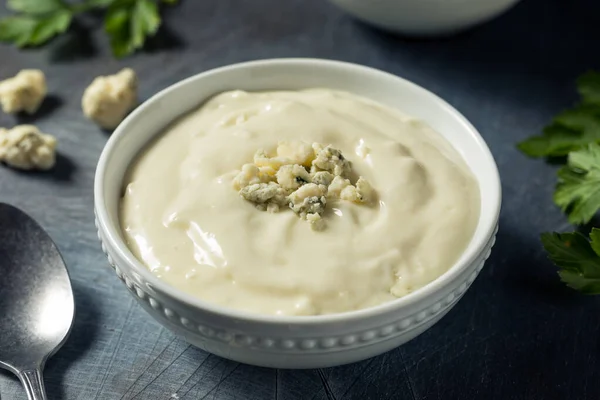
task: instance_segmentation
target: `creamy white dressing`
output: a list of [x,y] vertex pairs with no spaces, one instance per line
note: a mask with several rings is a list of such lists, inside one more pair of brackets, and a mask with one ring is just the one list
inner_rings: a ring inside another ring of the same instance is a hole
[[[121,222],[124,235],[131,250],[156,276],[183,291],[210,302],[256,313],[286,315],[313,315],[335,313],[370,307],[403,296],[431,282],[451,267],[469,243],[479,217],[479,188],[475,179],[461,158],[448,142],[424,123],[370,100],[342,92],[320,89],[251,93],[236,91],[220,94],[177,121],[145,149],[131,167],[121,210]],[[352,162],[352,170],[369,181],[377,193],[378,201],[373,207],[344,201],[328,202],[327,229],[317,233],[291,212],[268,213],[260,211],[239,196],[231,183],[243,164],[251,162],[257,149],[275,150],[279,140],[331,144]]]

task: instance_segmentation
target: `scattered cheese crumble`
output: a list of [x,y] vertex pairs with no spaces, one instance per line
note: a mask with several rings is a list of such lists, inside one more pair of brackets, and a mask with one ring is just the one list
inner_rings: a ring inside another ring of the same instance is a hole
[[24,111],[31,114],[35,113],[39,108],[47,93],[47,89],[45,77],[43,71],[32,69],[26,69],[21,71],[14,77],[0,82],[0,103],[4,112],[10,114]]
[[344,176],[348,174],[350,170],[350,163],[342,156],[341,151],[329,146],[324,147],[320,144],[316,143],[311,147],[313,147],[316,157],[312,163],[312,166],[318,170],[331,172],[337,176]]
[[361,204],[368,204],[374,200],[375,192],[369,183],[361,176],[354,186],[348,178],[351,171],[351,164],[342,154],[340,150],[317,143],[310,144],[302,141],[285,141],[278,144],[276,155],[272,157],[264,150],[259,150],[254,154],[253,163],[244,164],[232,181],[233,188],[239,191],[240,196],[253,204],[262,211],[277,212],[283,207],[288,207],[301,218],[309,222],[314,230],[321,230],[325,226],[323,217],[328,199],[339,199]]
[[55,156],[56,140],[53,136],[40,132],[37,127],[30,125],[20,125],[8,130],[0,128],[0,161],[14,168],[26,170],[36,169],[43,170],[47,170],[53,167],[55,163]]
[[312,182],[310,175],[306,169],[302,166],[297,164],[287,164],[289,165],[284,165],[276,172],[277,182],[283,189],[292,191],[297,189],[301,186],[310,182]]
[[137,105],[137,78],[135,73],[132,69],[126,68],[114,75],[96,77],[89,87],[85,90],[82,100],[82,107],[85,115],[101,127],[105,129],[113,129],[117,127],[131,110]]

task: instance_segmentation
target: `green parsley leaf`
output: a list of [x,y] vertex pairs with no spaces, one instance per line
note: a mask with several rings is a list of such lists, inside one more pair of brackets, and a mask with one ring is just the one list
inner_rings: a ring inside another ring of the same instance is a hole
[[596,144],[590,144],[587,148],[574,152],[570,152],[567,164],[558,171],[558,182],[554,196],[554,201],[562,210],[568,214],[569,221],[574,224],[584,224],[590,221],[600,208],[600,145]]
[[569,154],[568,163],[558,171],[558,182],[556,190],[554,194],[554,201],[563,211],[567,213],[571,223],[578,224],[584,224],[590,221],[600,208],[600,146],[597,144],[591,144],[586,148]]
[[595,253],[600,256],[600,229],[595,228],[594,227],[590,233],[591,245],[591,246]]
[[34,46],[41,45],[57,35],[66,31],[69,27],[72,20],[72,15],[68,10],[63,10],[52,14],[38,21],[36,26],[33,30],[27,44]]
[[600,105],[600,72],[593,72],[593,71],[585,74],[580,77],[577,82],[578,91],[582,98],[584,103]]
[[600,294],[600,229],[593,228],[590,235],[591,243],[585,236],[578,232],[568,233],[546,233],[542,234],[541,239],[544,247],[548,254],[550,259],[560,268],[559,275],[562,281],[572,288],[586,294]]
[[63,10],[41,17],[30,17],[18,16],[6,18],[0,21],[0,41],[11,42],[15,43],[18,47],[33,46],[41,45],[57,35],[66,31],[71,23],[72,15],[68,10]]
[[[518,144],[518,148],[525,154],[534,157],[568,156],[566,165],[558,171],[558,181],[554,195],[554,201],[568,216],[569,221],[574,224],[587,224],[600,209],[600,72],[589,72],[578,79],[577,87],[582,100],[580,104],[557,115],[549,126],[544,129],[542,135],[530,138]],[[586,294],[600,294],[600,229],[592,228],[589,240],[579,232],[565,233],[544,233],[540,238],[549,257],[559,268],[559,276],[568,286]]]
[[5,42],[10,42],[14,43],[19,47],[25,46],[28,42],[31,35],[37,24],[37,20],[30,17],[17,16],[13,17],[10,17],[0,20],[0,41]]
[[530,137],[516,146],[525,154],[532,157],[557,157],[564,156],[589,144],[600,142],[600,72],[589,72],[578,79],[577,87],[582,99],[582,103],[574,108],[564,111],[554,118],[551,124],[544,128],[542,135]]
[[133,8],[132,17],[132,44],[136,49],[142,47],[147,36],[153,36],[157,31],[161,23],[161,21],[157,6],[152,0],[138,0]]
[[581,133],[560,125],[554,124],[546,127],[543,131],[543,135],[529,138],[521,142],[517,145],[518,149],[530,157],[538,157],[565,156],[571,151],[579,148],[588,142],[582,137]]
[[110,38],[111,47],[115,56],[119,58],[123,57],[142,47],[149,36],[153,36],[157,31],[161,24],[161,20],[158,8],[156,2],[152,0],[138,0],[132,1],[118,0],[110,7],[105,19],[105,30],[108,34]]
[[7,0],[7,7],[12,10],[18,12],[35,15],[44,14],[60,10],[63,10],[68,8],[62,0]]
[[576,131],[582,131],[582,135],[594,139],[600,138],[600,106],[591,104],[583,104],[574,108],[564,111],[556,116],[553,121],[555,124]]
[[517,147],[524,153],[532,157],[539,157],[562,156],[566,155],[572,151],[577,150],[590,143],[600,142],[600,106],[593,104],[582,104],[574,108],[564,111],[555,117],[552,124],[546,127],[543,131],[543,135],[532,137],[518,144]]
[[128,10],[124,8],[110,8],[106,16],[104,24],[105,26],[105,30],[109,36],[111,48],[114,55],[119,58],[123,57],[134,50],[130,45],[128,38],[129,34],[129,20],[130,16]]
[[81,0],[77,1],[61,0],[7,0],[7,6],[18,14],[0,20],[0,41],[12,43],[20,47],[42,45],[55,36],[65,32],[69,27],[75,16],[89,11],[93,9],[106,9],[104,24],[105,30],[109,37],[113,54],[118,57],[123,57],[130,54],[143,47],[148,37],[155,35],[161,24],[159,5],[164,4],[172,5],[178,3],[178,0]]

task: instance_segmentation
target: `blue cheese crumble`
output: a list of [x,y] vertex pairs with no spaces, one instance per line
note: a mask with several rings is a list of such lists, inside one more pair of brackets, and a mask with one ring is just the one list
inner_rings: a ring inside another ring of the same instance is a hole
[[231,183],[242,198],[251,203],[259,210],[278,213],[282,208],[289,208],[300,218],[309,222],[313,229],[320,230],[325,228],[324,216],[328,199],[348,201],[359,204],[369,204],[375,200],[375,193],[368,181],[361,177],[353,185],[349,178],[351,174],[351,163],[345,158],[340,150],[328,145],[317,143],[310,144],[302,141],[287,141],[279,143],[275,153],[272,157],[266,150],[260,149],[254,155],[253,163],[244,164]]

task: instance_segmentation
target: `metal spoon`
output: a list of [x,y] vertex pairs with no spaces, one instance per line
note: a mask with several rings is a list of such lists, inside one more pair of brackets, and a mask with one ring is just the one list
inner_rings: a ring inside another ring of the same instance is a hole
[[30,400],[41,400],[46,399],[42,373],[46,360],[63,345],[70,331],[74,316],[74,298],[68,273],[63,260],[56,246],[44,230],[30,217],[22,211],[9,205],[0,202],[0,366],[16,374],[24,386]]

